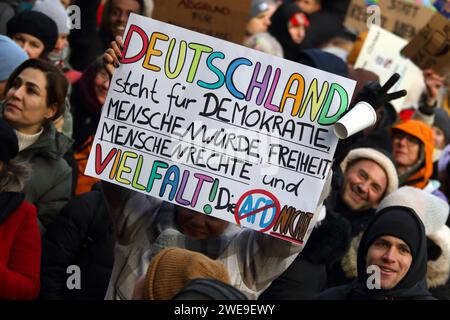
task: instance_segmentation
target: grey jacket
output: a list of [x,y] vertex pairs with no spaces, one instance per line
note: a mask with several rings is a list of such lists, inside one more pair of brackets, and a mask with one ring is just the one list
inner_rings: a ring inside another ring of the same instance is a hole
[[31,178],[25,185],[24,191],[27,201],[36,205],[38,212],[39,226],[42,234],[45,229],[53,220],[70,198],[71,194],[72,170],[66,162],[63,157],[72,144],[71,140],[62,134],[57,132],[52,123],[44,128],[43,132],[36,142],[27,148],[19,152],[17,159],[29,162],[32,168]]

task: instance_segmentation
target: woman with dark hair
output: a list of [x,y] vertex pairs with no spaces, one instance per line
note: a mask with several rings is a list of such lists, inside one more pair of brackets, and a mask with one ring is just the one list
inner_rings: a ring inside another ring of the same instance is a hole
[[269,33],[276,38],[283,48],[284,56],[287,59],[295,61],[300,50],[299,44],[302,43],[305,36],[306,29],[309,25],[309,20],[306,14],[294,3],[288,3],[280,6],[271,17],[271,24],[269,27]]
[[7,299],[35,299],[39,293],[40,279],[41,238],[39,232],[36,215],[36,208],[25,200],[22,191],[30,170],[27,165],[14,159],[18,152],[18,141],[13,129],[7,122],[0,118],[0,233],[1,237],[0,246],[0,300]]
[[53,124],[54,120],[64,113],[65,98],[68,86],[67,80],[59,69],[48,62],[34,59],[30,59],[21,64],[10,76],[5,87],[5,100],[0,114],[15,130],[19,143],[19,159],[28,161],[33,168],[31,179],[26,185],[24,191],[27,201],[35,204],[38,209],[38,215],[41,232],[50,223],[69,199],[71,192],[71,169],[63,158],[64,153],[70,148],[71,142],[66,136],[57,132]]

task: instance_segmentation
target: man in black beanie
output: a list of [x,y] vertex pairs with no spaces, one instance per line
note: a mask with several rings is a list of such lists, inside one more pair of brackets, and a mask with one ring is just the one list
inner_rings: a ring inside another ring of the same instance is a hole
[[56,23],[46,15],[40,12],[27,10],[18,14],[8,21],[7,26],[7,35],[23,48],[30,58],[42,58],[46,59],[48,54],[54,49],[58,36],[58,31]]
[[429,300],[433,299],[426,286],[427,257],[425,229],[422,223],[412,208],[401,206],[390,206],[379,211],[369,225],[363,235],[358,249],[357,264],[358,276],[352,284],[328,289],[320,294],[320,298],[326,300],[342,300],[346,299],[355,300],[365,299],[388,300],[400,299],[405,300]]

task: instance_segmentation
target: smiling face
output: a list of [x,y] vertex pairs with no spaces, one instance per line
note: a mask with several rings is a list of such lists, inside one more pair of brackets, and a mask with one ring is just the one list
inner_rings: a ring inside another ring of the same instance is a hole
[[407,273],[412,263],[412,257],[410,247],[402,240],[392,236],[381,236],[374,241],[369,248],[366,257],[366,268],[371,265],[375,265],[380,268],[381,284],[381,288],[386,290],[393,289],[404,277]]
[[386,190],[388,182],[388,179],[386,174],[382,167],[372,160],[364,159],[354,161],[348,168],[345,173],[345,177],[342,195],[342,199],[352,210],[365,210],[376,207],[379,203]]
[[34,36],[24,33],[16,33],[18,34],[14,34],[11,38],[26,52],[30,59],[37,58],[39,58],[44,51],[45,49],[43,42]]
[[134,13],[139,14],[141,9],[138,0],[112,0],[111,6],[111,10],[110,21],[111,32],[114,37],[119,36],[123,36],[125,29],[130,13]]
[[215,238],[221,235],[225,230],[229,224],[228,222],[205,214],[196,212],[183,207],[177,207],[177,222],[182,232],[186,235],[190,237],[198,240],[202,240],[211,238]]
[[13,81],[11,87],[7,92],[4,107],[4,118],[17,130],[26,134],[34,134],[39,132],[45,121],[54,116],[57,110],[56,106],[47,106],[47,88],[46,90],[47,81],[45,74],[39,70],[31,68],[25,68]]

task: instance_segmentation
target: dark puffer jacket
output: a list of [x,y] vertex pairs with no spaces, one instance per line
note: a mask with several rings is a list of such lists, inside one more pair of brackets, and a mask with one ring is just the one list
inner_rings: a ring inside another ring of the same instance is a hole
[[[94,190],[90,192],[74,198],[70,201],[48,230],[43,240],[42,251],[41,280],[41,299],[69,299],[100,300],[104,299],[112,269],[113,263],[114,233],[111,219],[106,209],[101,191]],[[67,268],[72,265],[80,266],[81,276],[81,290],[68,290],[66,283],[68,277]]]

